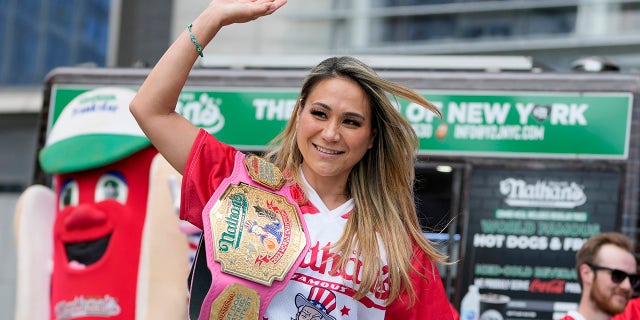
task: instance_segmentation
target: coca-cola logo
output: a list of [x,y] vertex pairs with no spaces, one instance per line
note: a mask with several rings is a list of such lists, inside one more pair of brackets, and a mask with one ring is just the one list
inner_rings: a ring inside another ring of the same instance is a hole
[[527,183],[524,179],[508,178],[501,181],[499,188],[501,194],[505,196],[505,201],[509,206],[528,207],[561,208],[574,208],[586,203],[587,199],[582,186],[574,182],[562,181],[555,181],[539,180],[534,183]]
[[557,294],[561,294],[564,292],[565,282],[564,280],[554,279],[546,281],[535,278],[531,283],[529,288],[531,293],[542,293]]

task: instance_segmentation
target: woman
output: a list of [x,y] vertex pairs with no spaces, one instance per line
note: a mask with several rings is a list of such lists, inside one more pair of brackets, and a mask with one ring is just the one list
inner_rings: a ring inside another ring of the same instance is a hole
[[[367,66],[352,57],[326,59],[312,70],[302,86],[299,99],[286,128],[275,140],[275,147],[267,156],[286,176],[285,188],[295,200],[307,227],[310,246],[282,290],[266,298],[270,303],[259,313],[266,319],[316,319],[451,319],[451,313],[436,266],[445,259],[424,237],[418,223],[412,190],[414,179],[414,154],[418,139],[411,127],[394,108],[387,93],[421,104],[439,115],[437,109],[414,91],[380,78]],[[214,0],[175,41],[149,75],[131,104],[131,110],[142,129],[159,151],[183,176],[181,218],[203,228],[202,212],[212,196],[237,167],[233,160],[239,152],[194,126],[173,110],[191,68],[201,51],[222,27],[233,23],[246,22],[274,12],[287,2],[283,0],[260,0],[254,1]],[[247,233],[261,231],[263,241],[269,235],[252,223]]]

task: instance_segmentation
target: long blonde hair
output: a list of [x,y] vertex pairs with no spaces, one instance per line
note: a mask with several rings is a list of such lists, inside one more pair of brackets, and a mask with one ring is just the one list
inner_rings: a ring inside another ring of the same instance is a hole
[[[318,83],[326,78],[346,77],[355,81],[367,94],[372,111],[372,129],[377,132],[373,146],[352,169],[347,182],[347,189],[354,201],[354,209],[348,220],[343,234],[334,247],[338,252],[347,253],[355,252],[362,263],[362,278],[355,299],[363,297],[367,292],[389,285],[388,304],[399,297],[402,292],[407,291],[413,304],[415,295],[410,278],[414,245],[418,246],[434,263],[429,268],[435,268],[435,262],[443,262],[447,257],[436,250],[423,234],[418,221],[413,192],[415,151],[419,142],[417,135],[411,126],[394,107],[387,94],[417,103],[442,116],[437,108],[413,90],[381,78],[367,65],[352,57],[334,57],[325,60],[315,67],[306,78],[301,89],[300,98],[285,129],[271,142],[278,147],[267,155],[285,172],[294,183],[301,185],[300,168],[303,158],[296,142],[296,120],[299,109],[304,108],[305,99]],[[386,252],[389,271],[388,280],[383,282],[381,251]],[[340,254],[336,264],[343,271],[352,257],[348,254]]]

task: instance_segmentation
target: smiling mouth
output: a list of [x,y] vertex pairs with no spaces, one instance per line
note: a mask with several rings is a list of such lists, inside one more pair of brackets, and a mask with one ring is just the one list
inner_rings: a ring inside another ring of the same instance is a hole
[[313,144],[316,150],[320,151],[321,152],[326,154],[335,155],[344,153],[345,152],[333,150],[324,148],[319,146],[320,145]]
[[82,269],[97,262],[104,254],[108,246],[111,234],[105,236],[95,240],[67,243],[64,244],[67,257],[70,266],[75,269]]

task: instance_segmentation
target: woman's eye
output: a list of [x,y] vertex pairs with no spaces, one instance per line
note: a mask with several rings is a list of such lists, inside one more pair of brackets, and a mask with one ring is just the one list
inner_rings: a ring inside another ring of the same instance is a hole
[[69,180],[65,181],[61,189],[59,197],[59,211],[69,206],[74,206],[78,205],[79,201],[79,188],[78,184],[76,180]]
[[318,110],[311,110],[310,114],[311,113],[314,116],[319,118],[326,119],[327,117],[326,113],[322,111]]
[[361,122],[356,120],[350,119],[345,119],[344,122],[345,124],[350,126],[359,127],[361,126]]
[[97,202],[112,199],[124,204],[126,203],[128,195],[128,186],[123,176],[118,173],[112,172],[104,174],[100,177],[96,185],[95,196],[95,201]]

